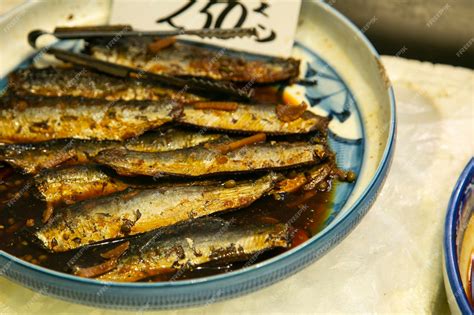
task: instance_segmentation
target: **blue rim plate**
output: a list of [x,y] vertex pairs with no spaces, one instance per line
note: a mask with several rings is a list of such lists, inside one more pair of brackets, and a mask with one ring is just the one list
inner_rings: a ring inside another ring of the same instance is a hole
[[[461,174],[455,186],[449,202],[446,216],[443,247],[444,253],[445,277],[445,282],[448,298],[453,296],[460,311],[464,314],[472,314],[474,310],[469,303],[468,299],[463,287],[459,270],[458,257],[458,253],[460,249],[457,244],[461,245],[461,242],[458,242],[459,237],[458,233],[464,233],[460,228],[460,223],[461,217],[465,217],[467,221],[472,213],[473,209],[468,209],[464,206],[468,198],[472,198],[472,190],[474,179],[474,158],[472,158]],[[446,287],[449,283],[450,288]],[[450,305],[451,309],[454,306]]]
[[[88,305],[112,308],[143,309],[165,309],[210,303],[248,293],[269,285],[299,271],[322,256],[346,237],[361,220],[375,200],[382,186],[390,166],[394,150],[396,126],[394,94],[391,85],[381,84],[386,100],[386,120],[383,121],[386,134],[380,156],[373,168],[373,175],[364,182],[363,187],[348,208],[333,216],[323,230],[301,245],[275,257],[239,270],[224,274],[189,280],[155,283],[130,283],[100,282],[96,280],[82,278],[54,271],[28,263],[7,253],[0,251],[0,273],[12,280],[42,293],[70,301]],[[329,17],[338,21],[370,57],[377,74],[377,82],[385,80],[380,71],[380,57],[374,48],[361,32],[347,19],[328,5],[320,2],[306,3]],[[366,157],[360,161],[361,165],[350,165],[356,171],[368,163]],[[341,200],[347,201],[353,187],[345,187],[347,193]],[[364,118],[360,120],[362,125],[360,135],[364,139]],[[307,50],[304,45],[297,43],[298,49]],[[344,82],[348,79],[344,76],[344,81],[340,80],[350,93],[349,89]],[[318,104],[313,104],[313,109],[318,110]],[[357,115],[362,115],[357,107]],[[356,143],[364,145],[364,140]]]

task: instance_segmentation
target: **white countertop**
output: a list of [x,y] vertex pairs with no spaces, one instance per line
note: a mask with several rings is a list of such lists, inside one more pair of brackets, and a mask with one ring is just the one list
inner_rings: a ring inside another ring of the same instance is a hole
[[[431,313],[444,314],[448,312],[442,277],[442,236],[445,211],[453,187],[461,171],[474,153],[474,71],[467,69],[384,56],[383,61],[395,90],[397,104],[398,130],[394,160],[384,187],[374,205],[358,227],[337,247],[311,266],[285,280],[259,291],[239,298],[201,307],[167,312],[177,314],[198,312],[202,314],[247,313],[337,313],[371,312],[384,313]],[[54,313],[101,314],[116,312],[72,304],[44,296],[0,278],[0,314],[50,314]]]

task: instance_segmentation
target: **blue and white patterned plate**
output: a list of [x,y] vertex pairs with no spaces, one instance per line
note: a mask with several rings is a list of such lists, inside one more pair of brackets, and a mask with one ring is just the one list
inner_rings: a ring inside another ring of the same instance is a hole
[[[314,51],[300,43],[296,42],[294,46],[294,50],[293,54],[301,58],[304,69],[304,78],[309,80],[313,79],[317,79],[317,85],[304,88],[304,100],[310,105],[313,112],[323,116],[330,117],[329,131],[328,135],[330,148],[336,153],[337,166],[345,170],[351,170],[359,174],[362,166],[364,155],[364,129],[362,121],[355,98],[350,89],[336,71]],[[335,218],[346,202],[354,187],[355,183],[340,183],[337,187],[330,215],[326,222],[328,224]]]
[[[388,170],[393,152],[395,133],[395,107],[392,89],[381,64],[377,53],[359,30],[340,14],[324,3],[304,1],[302,8],[293,55],[302,60],[303,74],[305,78],[318,80],[317,86],[296,87],[293,95],[307,102],[315,113],[331,117],[329,139],[331,148],[336,152],[338,165],[342,168],[358,173],[357,183],[342,183],[337,187],[330,215],[322,231],[301,245],[282,254],[257,264],[229,273],[190,280],[156,283],[123,283],[101,282],[91,279],[86,279],[46,269],[29,263],[0,251],[0,274],[16,282],[45,294],[74,302],[102,307],[140,309],[160,309],[182,307],[213,302],[237,296],[257,290],[297,272],[323,255],[342,240],[362,218],[376,198]],[[26,12],[22,23],[15,24],[18,29],[15,34],[19,38],[25,38],[29,30],[42,27],[36,19],[40,14],[38,10],[44,10],[39,3],[31,2],[27,6],[37,8],[36,14],[30,16]],[[19,46],[25,48],[19,53],[18,47],[6,51],[10,68],[0,68],[0,73],[5,73],[23,63],[28,51],[26,46]],[[97,15],[93,21],[87,20],[89,24],[106,22],[106,14],[97,14],[108,7],[104,5],[96,10],[87,9]],[[55,10],[61,11],[60,7],[48,7],[48,14],[55,17]],[[0,25],[12,22],[7,19],[0,20]],[[61,24],[57,22],[42,21],[47,24]]]

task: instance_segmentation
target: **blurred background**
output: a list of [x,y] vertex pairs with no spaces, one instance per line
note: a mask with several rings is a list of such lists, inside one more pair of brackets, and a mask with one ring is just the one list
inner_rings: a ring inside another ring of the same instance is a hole
[[334,7],[355,23],[374,45],[380,54],[395,55],[406,58],[465,67],[474,68],[474,0],[375,0],[327,0],[326,2]]

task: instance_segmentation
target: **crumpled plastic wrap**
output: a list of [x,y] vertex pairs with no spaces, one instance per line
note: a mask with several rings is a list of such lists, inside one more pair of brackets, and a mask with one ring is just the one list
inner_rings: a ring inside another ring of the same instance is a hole
[[[442,65],[436,65],[392,57],[383,57],[383,62],[394,87],[397,101],[398,131],[394,160],[384,187],[371,210],[356,229],[338,246],[320,260],[290,278],[257,292],[238,298],[197,308],[168,312],[175,313],[227,314],[232,313],[388,313],[428,313],[445,314],[449,312],[444,291],[442,272],[442,242],[444,218],[448,201],[454,185],[461,171],[474,153],[474,71]],[[41,295],[0,278],[0,313],[57,313],[98,314],[111,312],[68,303]]]

